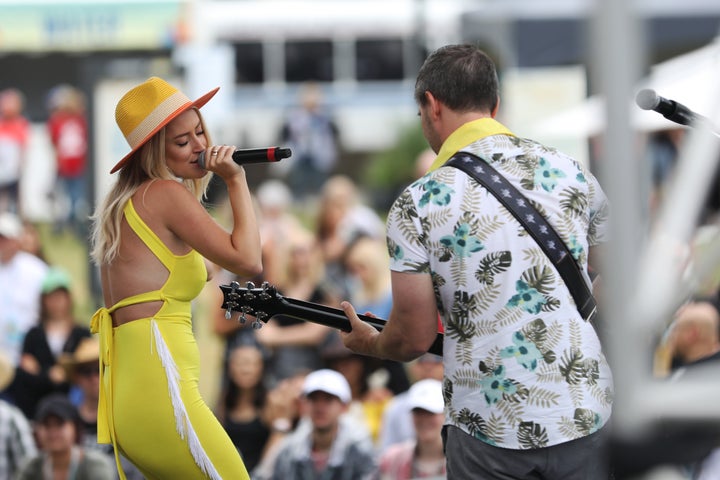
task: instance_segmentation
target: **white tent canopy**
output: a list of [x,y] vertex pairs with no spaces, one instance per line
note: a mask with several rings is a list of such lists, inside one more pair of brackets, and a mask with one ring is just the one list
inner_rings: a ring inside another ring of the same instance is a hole
[[[711,118],[716,118],[720,115],[718,111],[720,86],[720,36],[711,43],[701,48],[658,64],[652,67],[650,75],[639,83],[636,92],[646,88],[652,89],[662,97],[679,102],[698,114]],[[544,135],[577,136],[593,136],[603,131],[605,123],[605,110],[604,99],[600,96],[593,96],[576,106],[547,117],[537,127],[537,132]],[[640,109],[633,98],[629,100],[629,113],[632,117],[632,125],[640,131],[654,131],[671,128],[678,128],[679,125],[666,119],[659,113]]]

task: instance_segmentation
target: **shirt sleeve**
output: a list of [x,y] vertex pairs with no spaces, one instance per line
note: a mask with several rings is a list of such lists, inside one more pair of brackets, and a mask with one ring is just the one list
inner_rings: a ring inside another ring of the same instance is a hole
[[387,226],[387,242],[390,259],[390,267],[392,271],[414,273],[430,273],[428,252],[424,244],[422,221],[410,189],[406,189],[393,204],[388,215]]

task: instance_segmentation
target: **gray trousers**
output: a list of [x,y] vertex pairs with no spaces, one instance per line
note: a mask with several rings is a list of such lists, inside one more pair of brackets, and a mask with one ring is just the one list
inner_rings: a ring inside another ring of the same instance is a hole
[[530,450],[515,450],[495,447],[475,438],[454,426],[446,425],[443,429],[443,439],[447,461],[447,479],[452,480],[605,480],[610,479],[607,451],[608,435],[602,430],[586,437],[550,447]]

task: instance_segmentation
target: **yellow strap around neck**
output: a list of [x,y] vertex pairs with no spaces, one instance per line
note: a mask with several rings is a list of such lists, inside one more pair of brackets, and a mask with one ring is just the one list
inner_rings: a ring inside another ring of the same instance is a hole
[[483,118],[466,123],[452,133],[444,142],[436,158],[428,171],[432,171],[444,165],[446,161],[452,157],[456,152],[470,144],[484,137],[501,134],[515,136],[507,128],[497,121],[491,118]]

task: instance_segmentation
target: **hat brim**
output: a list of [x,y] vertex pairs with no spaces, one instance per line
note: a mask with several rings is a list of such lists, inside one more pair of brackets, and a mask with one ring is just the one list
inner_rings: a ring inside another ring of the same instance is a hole
[[220,87],[217,87],[192,102],[189,102],[180,107],[166,118],[141,141],[109,171],[112,174],[123,168],[138,150],[149,140],[164,127],[179,115],[192,108],[200,108],[206,104],[218,91]]

